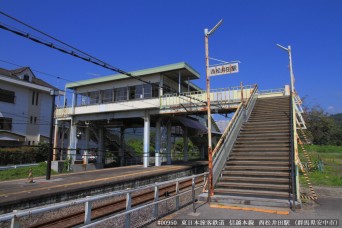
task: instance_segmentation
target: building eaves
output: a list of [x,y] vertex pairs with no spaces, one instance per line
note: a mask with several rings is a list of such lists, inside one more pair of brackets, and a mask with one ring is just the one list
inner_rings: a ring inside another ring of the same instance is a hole
[[30,82],[26,82],[29,83],[35,84],[37,85],[46,87],[51,88],[55,90],[57,90],[59,89],[42,80],[38,78],[33,74],[32,70],[28,67],[22,67],[17,69],[12,70],[8,70],[6,69],[0,68],[0,75],[12,78],[13,79],[20,81],[24,81],[20,79],[19,79],[17,75],[25,71],[26,70],[30,70],[32,74],[35,77],[32,77],[32,81]]
[[[188,64],[184,62],[179,62],[181,63],[178,63],[162,66],[135,71],[131,72],[128,72],[131,74],[135,77],[139,77],[168,72],[184,69],[188,71],[191,75],[193,79],[198,79],[200,78],[200,74],[189,65]],[[104,77],[85,80],[75,82],[66,84],[66,88],[75,88],[90,85],[108,82],[120,80],[129,78],[131,77],[126,75],[120,74],[116,74],[114,75],[104,76]]]

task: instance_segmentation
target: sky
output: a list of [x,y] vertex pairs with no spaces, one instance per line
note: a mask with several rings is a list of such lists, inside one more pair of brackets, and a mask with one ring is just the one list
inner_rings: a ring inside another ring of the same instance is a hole
[[[241,81],[244,85],[258,84],[260,89],[276,89],[290,83],[287,52],[277,47],[277,43],[284,46],[291,45],[296,89],[300,96],[305,98],[306,106],[320,105],[329,113],[342,113],[342,0],[242,0],[238,1],[226,0],[132,0],[128,1],[108,0],[96,1],[92,0],[61,0],[57,1],[35,0],[0,0],[0,10],[73,46],[111,64],[116,67],[125,71],[131,71],[160,66],[184,61],[191,65],[202,77],[192,82],[205,90],[205,61],[204,28],[211,29],[221,18],[225,22],[209,37],[209,57],[226,61],[240,61],[238,73],[211,78],[211,88],[220,88],[239,85]],[[74,81],[109,75],[113,72],[57,51],[0,29],[0,67],[7,69],[18,68],[8,62],[24,66]],[[0,14],[0,22],[37,36],[51,42],[51,40]],[[36,76],[60,88],[64,88],[66,81],[35,72]],[[210,64],[218,63],[211,60]]]

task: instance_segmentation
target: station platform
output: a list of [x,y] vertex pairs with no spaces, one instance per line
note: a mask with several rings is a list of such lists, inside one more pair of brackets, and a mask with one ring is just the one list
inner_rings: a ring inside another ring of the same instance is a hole
[[27,179],[21,179],[17,180],[0,182],[0,214],[8,213],[14,210],[21,210],[53,203],[56,203],[93,195],[130,188],[134,188],[152,183],[165,181],[191,175],[203,173],[207,170],[207,161],[192,161],[188,162],[177,162],[172,165],[154,166],[146,168],[140,165],[129,166],[96,170],[65,174],[53,175],[50,180],[46,180],[45,177],[40,177],[34,178],[34,183],[28,183]]

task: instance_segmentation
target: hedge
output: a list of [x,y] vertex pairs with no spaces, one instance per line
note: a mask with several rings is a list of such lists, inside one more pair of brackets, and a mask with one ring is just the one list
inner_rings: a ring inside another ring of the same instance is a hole
[[47,144],[40,144],[37,146],[26,146],[20,147],[4,148],[0,148],[0,165],[25,164],[42,162],[47,160],[48,151],[48,147],[49,148]]

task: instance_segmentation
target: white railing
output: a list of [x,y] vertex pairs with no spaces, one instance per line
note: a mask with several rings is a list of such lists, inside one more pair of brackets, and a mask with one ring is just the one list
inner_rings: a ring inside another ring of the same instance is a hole
[[296,93],[295,92],[294,101],[295,111],[296,115],[296,119],[297,129],[307,129],[305,122],[305,121],[302,115],[304,112],[303,108],[302,107],[302,102],[298,94]]
[[[84,204],[85,211],[84,212],[84,227],[91,227],[116,218],[121,216],[125,216],[125,227],[130,227],[131,221],[130,214],[136,211],[144,209],[151,206],[154,206],[153,212],[153,216],[156,220],[159,217],[158,204],[171,199],[175,198],[176,211],[180,209],[180,196],[191,192],[191,202],[193,205],[193,209],[195,213],[195,201],[196,195],[195,190],[199,189],[203,189],[208,173],[204,173],[187,177],[178,178],[174,180],[166,181],[140,187],[133,189],[112,192],[95,196],[88,196],[84,198],[66,202],[40,207],[19,211],[16,210],[11,213],[0,215],[0,227],[2,222],[11,221],[11,227],[20,227],[19,219],[26,216],[31,216],[43,213],[78,205]],[[126,210],[123,212],[115,214],[109,217],[91,222],[92,210],[93,202],[119,196],[126,196]],[[146,190],[154,187],[154,201],[149,203],[132,208],[132,194],[136,192]],[[164,199],[159,199],[159,190],[160,186],[168,185],[170,184],[175,184],[175,194]],[[180,192],[180,183],[189,180],[193,181],[192,182],[190,190]],[[203,184],[199,186],[195,187],[195,179],[203,176]]]
[[[166,94],[160,97],[160,109],[168,109],[181,106],[205,106],[207,99],[207,94],[205,90],[201,90],[199,91],[188,92],[180,93]],[[212,104],[218,104],[222,106],[233,103],[240,103],[242,98],[245,99],[249,98],[254,87],[248,84],[247,86],[239,87],[240,86],[227,88],[214,89],[210,91],[210,100]]]
[[247,121],[253,109],[258,95],[257,94],[258,89],[256,84],[245,106],[243,103],[241,103],[235,113],[232,119],[226,128],[219,141],[213,151],[213,186],[217,183],[222,170],[223,169],[236,140],[238,136],[243,123]]
[[55,117],[58,118],[64,118],[68,117],[73,114],[72,111],[72,107],[64,107],[66,108],[58,107],[60,108],[56,108],[55,113]]

